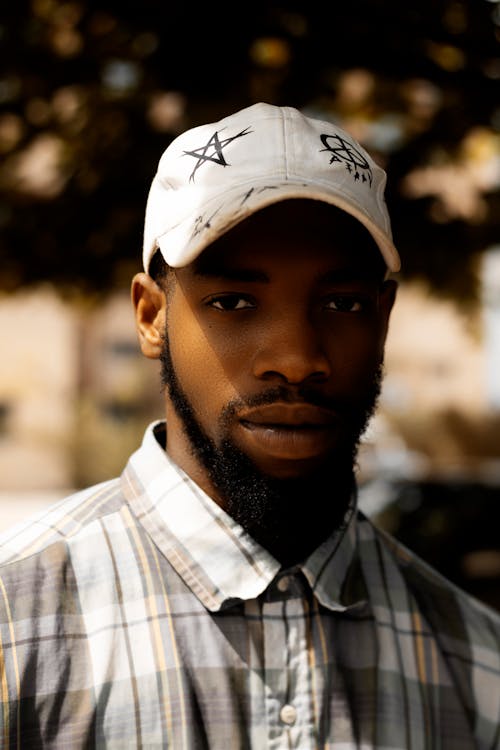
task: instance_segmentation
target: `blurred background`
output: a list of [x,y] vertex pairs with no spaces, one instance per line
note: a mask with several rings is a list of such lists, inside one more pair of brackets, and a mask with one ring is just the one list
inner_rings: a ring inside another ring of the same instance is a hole
[[0,530],[80,487],[117,475],[140,441],[146,424],[162,415],[157,366],[139,354],[129,299],[130,278],[140,267],[143,215],[149,185],[161,153],[179,132],[258,101],[294,106],[348,129],[389,173],[388,200],[396,243],[403,258],[399,296],[387,342],[386,375],[379,412],[368,431],[360,455],[361,505],[368,514],[457,583],[500,610],[500,2],[494,0],[352,0],[344,4],[270,2],[245,5],[170,3],[156,1],[18,0],[0,8]]

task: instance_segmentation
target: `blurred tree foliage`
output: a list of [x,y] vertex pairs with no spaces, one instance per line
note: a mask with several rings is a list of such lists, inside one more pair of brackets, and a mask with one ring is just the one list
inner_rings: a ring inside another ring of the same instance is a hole
[[489,0],[356,0],[341,4],[269,2],[244,5],[167,3],[156,0],[30,0],[3,3],[0,13],[1,66],[0,71],[0,287],[6,291],[48,279],[63,291],[95,294],[129,283],[130,273],[139,269],[143,215],[148,187],[162,151],[180,131],[260,100],[292,105],[336,121],[354,133],[389,171],[388,203],[392,213],[395,238],[404,259],[403,275],[425,277],[437,292],[465,301],[475,298],[475,260],[484,249],[499,241],[500,85],[500,3]]

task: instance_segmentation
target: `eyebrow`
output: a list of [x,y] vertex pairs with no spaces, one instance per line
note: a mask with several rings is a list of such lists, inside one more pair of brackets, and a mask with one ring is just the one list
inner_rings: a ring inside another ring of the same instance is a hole
[[[259,282],[264,283],[270,281],[268,274],[261,270],[248,268],[235,268],[229,267],[223,264],[211,264],[197,263],[194,268],[194,272],[196,276],[201,278],[226,280],[238,282]],[[337,269],[332,269],[321,275],[317,278],[318,283],[328,284],[349,283],[360,281],[378,280],[380,275],[377,269],[366,267],[360,268],[344,267]]]
[[338,269],[333,269],[320,276],[319,281],[323,283],[346,283],[358,281],[378,280],[380,276],[378,269],[367,266],[360,268],[345,267]]
[[269,281],[269,276],[264,272],[256,269],[246,268],[235,268],[229,267],[223,264],[205,264],[200,262],[194,265],[194,274],[198,277],[210,279],[217,279],[244,282],[264,282]]

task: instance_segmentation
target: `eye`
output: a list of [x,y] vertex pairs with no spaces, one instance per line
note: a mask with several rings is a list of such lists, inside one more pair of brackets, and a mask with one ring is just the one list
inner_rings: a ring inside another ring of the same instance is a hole
[[363,312],[366,307],[366,300],[359,297],[360,296],[346,295],[335,295],[330,297],[329,297],[325,304],[325,308],[330,311],[346,313],[354,313]]
[[207,305],[215,309],[227,312],[255,308],[255,302],[249,297],[234,293],[228,294],[230,293],[211,297],[206,302]]

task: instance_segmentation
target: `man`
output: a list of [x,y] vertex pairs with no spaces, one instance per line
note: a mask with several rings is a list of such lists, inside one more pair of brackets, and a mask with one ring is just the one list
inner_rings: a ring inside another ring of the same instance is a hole
[[258,104],[180,135],[163,154],[147,202],[144,239],[144,270],[133,279],[132,295],[142,353],[161,361],[166,419],[152,424],[121,477],[85,490],[3,536],[0,577],[2,747],[43,748],[304,748],[436,748],[454,750],[500,747],[500,616],[452,585],[364,517],[356,505],[356,458],[359,441],[377,404],[382,379],[384,344],[397,285],[390,273],[400,268],[384,200],[385,174],[350,135],[332,123],[309,119],[295,109]]

